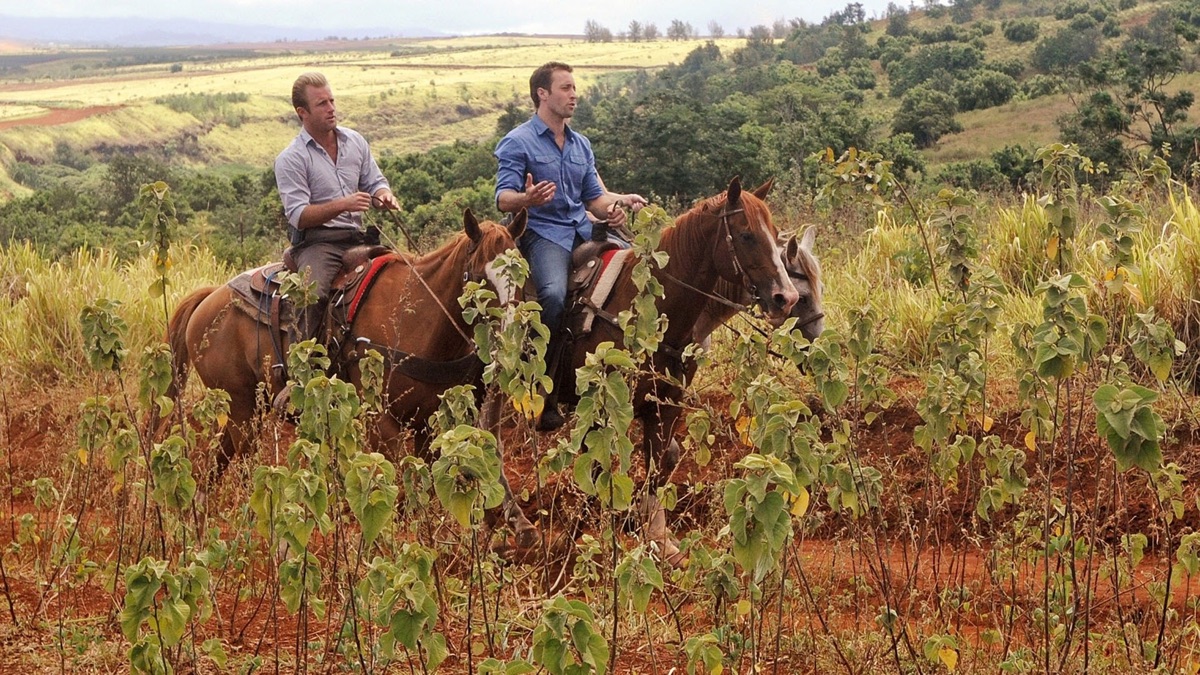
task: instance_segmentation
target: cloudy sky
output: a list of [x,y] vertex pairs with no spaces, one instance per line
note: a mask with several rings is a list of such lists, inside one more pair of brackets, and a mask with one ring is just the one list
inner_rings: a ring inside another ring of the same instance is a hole
[[[137,17],[143,19],[192,19],[209,22],[309,27],[341,31],[348,29],[371,29],[374,34],[388,34],[389,29],[420,28],[455,34],[506,32],[550,33],[581,33],[586,20],[592,19],[618,33],[632,20],[656,22],[663,31],[673,19],[683,19],[704,33],[710,21],[717,21],[728,33],[781,19],[802,18],[814,22],[847,5],[845,0],[662,0],[651,2],[644,0],[574,0],[563,2],[492,0],[250,0],[37,0],[0,0],[0,15],[27,17],[72,18]],[[861,0],[867,17],[882,15],[888,0]]]

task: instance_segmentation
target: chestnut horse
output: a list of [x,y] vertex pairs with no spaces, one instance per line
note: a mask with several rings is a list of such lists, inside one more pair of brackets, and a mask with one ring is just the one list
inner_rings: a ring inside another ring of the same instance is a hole
[[[481,390],[480,366],[453,382],[459,370],[447,377],[418,379],[400,361],[418,361],[436,372],[437,367],[470,360],[476,348],[458,302],[467,280],[486,281],[501,303],[507,303],[522,290],[498,275],[492,264],[500,254],[516,248],[515,240],[524,230],[528,217],[522,210],[507,228],[490,221],[479,223],[469,210],[464,213],[464,231],[438,249],[421,257],[400,254],[379,272],[370,292],[362,301],[340,354],[330,356],[358,388],[361,384],[358,362],[348,353],[364,342],[384,353],[386,409],[373,433],[373,439],[394,455],[406,429],[413,429],[417,453],[426,457],[431,440],[427,420],[438,409],[440,395],[452,385],[472,383]],[[241,302],[228,286],[199,288],[181,302],[168,324],[168,340],[173,351],[174,373],[170,394],[176,398],[186,382],[190,364],[207,387],[223,389],[230,395],[230,418],[213,475],[219,475],[231,459],[244,451],[257,432],[257,397],[260,384],[270,382],[271,342],[270,329],[233,304]],[[536,531],[518,508],[502,470],[501,477],[506,492],[502,513],[522,544],[531,542]]]
[[[692,342],[693,329],[713,288],[722,279],[737,288],[746,288],[773,322],[783,322],[799,296],[783,265],[772,218],[763,200],[772,185],[771,181],[748,193],[735,177],[726,192],[700,202],[663,231],[658,249],[670,255],[667,265],[653,273],[664,288],[664,296],[655,301],[659,314],[668,317],[667,330],[657,350],[643,367],[651,371],[637,381],[633,396],[635,416],[641,421],[643,433],[642,449],[647,470],[647,495],[642,506],[650,537],[659,544],[661,555],[672,563],[679,562],[679,551],[665,527],[665,513],[654,495],[674,471],[679,459],[678,444],[671,441],[680,414],[681,384],[694,373],[694,362],[686,366],[682,358],[683,349]],[[556,388],[564,398],[575,395],[563,374],[584,365],[587,355],[605,340],[622,345],[623,333],[614,323],[596,320],[590,333],[577,338],[572,362],[561,365]],[[616,281],[604,313],[614,316],[630,307],[638,292],[631,277],[633,265],[626,265]]]
[[[816,226],[808,226],[798,238],[794,233],[781,234],[780,243],[784,265],[799,295],[798,299],[788,316],[797,320],[794,325],[811,343],[824,331],[823,292],[820,263],[813,252]],[[707,347],[711,333],[735,315],[742,307],[754,301],[747,289],[722,279],[718,281],[712,295],[717,297],[709,300],[694,327],[693,336],[694,341]]]

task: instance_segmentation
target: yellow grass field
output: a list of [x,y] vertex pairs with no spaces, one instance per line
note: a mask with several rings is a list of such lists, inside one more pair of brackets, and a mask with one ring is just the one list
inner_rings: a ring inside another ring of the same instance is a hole
[[[574,64],[584,97],[598,76],[660,67],[679,62],[703,40],[638,43],[590,43],[563,37],[475,36],[449,39],[352,43],[347,51],[312,48],[302,51],[292,44],[257,47],[258,56],[180,62],[182,70],[171,72],[171,63],[100,68],[70,79],[25,76],[0,79],[0,201],[26,192],[7,177],[13,161],[47,161],[61,142],[83,151],[99,147],[126,147],[133,151],[185,139],[201,149],[201,159],[179,160],[211,166],[238,165],[265,167],[297,130],[288,97],[292,80],[306,70],[320,70],[331,80],[345,125],[365,131],[379,154],[419,151],[458,140],[480,140],[490,135],[506,103],[526,101],[528,74],[538,65],[553,58]],[[246,102],[233,104],[241,123],[231,126],[220,120],[204,120],[155,102],[163,97],[188,94],[245,94]],[[717,41],[722,50],[731,51],[743,43],[732,38]],[[80,53],[81,63],[96,64],[95,52]],[[62,122],[63,110],[78,118]]]

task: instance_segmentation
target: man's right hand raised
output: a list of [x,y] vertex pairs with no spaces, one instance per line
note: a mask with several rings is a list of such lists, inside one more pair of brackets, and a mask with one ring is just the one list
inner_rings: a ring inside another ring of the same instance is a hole
[[527,203],[526,208],[544,205],[552,200],[556,191],[556,184],[552,181],[544,181],[534,184],[532,174],[527,173],[526,178],[524,192]]

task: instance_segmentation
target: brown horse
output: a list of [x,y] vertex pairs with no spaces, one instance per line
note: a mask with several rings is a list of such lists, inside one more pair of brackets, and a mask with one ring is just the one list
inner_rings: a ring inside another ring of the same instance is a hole
[[[373,433],[373,440],[394,455],[406,429],[413,429],[417,453],[426,455],[431,441],[427,420],[438,409],[440,394],[455,384],[474,384],[481,390],[480,367],[450,371],[442,377],[426,377],[413,373],[412,362],[420,362],[428,372],[438,374],[438,367],[471,361],[476,348],[458,302],[467,280],[486,281],[503,304],[522,290],[498,275],[492,264],[500,254],[516,248],[515,241],[528,222],[524,210],[506,228],[489,221],[479,223],[469,209],[464,215],[464,231],[438,249],[421,257],[402,254],[380,271],[370,293],[362,301],[340,354],[331,355],[349,380],[361,387],[359,363],[348,354],[363,343],[385,354],[386,409]],[[177,397],[186,382],[190,364],[207,387],[223,389],[230,395],[230,419],[214,473],[218,476],[232,458],[243,452],[256,433],[258,385],[271,382],[268,369],[273,358],[269,328],[234,305],[241,302],[227,286],[199,288],[182,301],[168,324],[168,340],[173,350],[174,374],[170,395]],[[535,531],[516,504],[502,470],[505,495],[503,514],[523,545],[532,541]]]
[[[813,252],[816,226],[807,226],[799,237],[792,233],[782,234],[780,242],[784,265],[799,295],[788,317],[796,319],[794,328],[799,329],[807,340],[813,341],[824,331],[823,292],[820,263]],[[708,301],[701,316],[694,326],[693,338],[696,343],[708,346],[711,333],[735,315],[742,307],[754,301],[746,288],[721,279],[717,283],[712,294],[717,297]]]
[[[634,393],[635,416],[643,423],[643,457],[647,467],[655,466],[657,470],[648,473],[643,509],[650,537],[658,542],[662,556],[678,563],[679,551],[666,529],[665,514],[654,496],[678,464],[678,445],[671,441],[680,413],[681,386],[693,373],[695,365],[684,365],[682,350],[693,341],[693,328],[719,279],[749,291],[772,321],[783,322],[799,296],[784,268],[770,212],[763,200],[771,186],[771,181],[751,192],[744,191],[736,177],[725,192],[703,201],[679,217],[662,234],[658,249],[670,255],[666,267],[653,272],[664,288],[664,296],[655,303],[660,314],[668,317],[668,327],[657,352],[644,367],[651,371],[637,381]],[[571,377],[562,377],[580,367],[602,341],[623,342],[622,330],[609,321],[594,321],[592,332],[577,338],[572,362],[560,367],[556,388],[563,397],[574,395]],[[632,265],[626,265],[617,279],[604,313],[614,316],[630,307],[638,291],[631,277]]]

